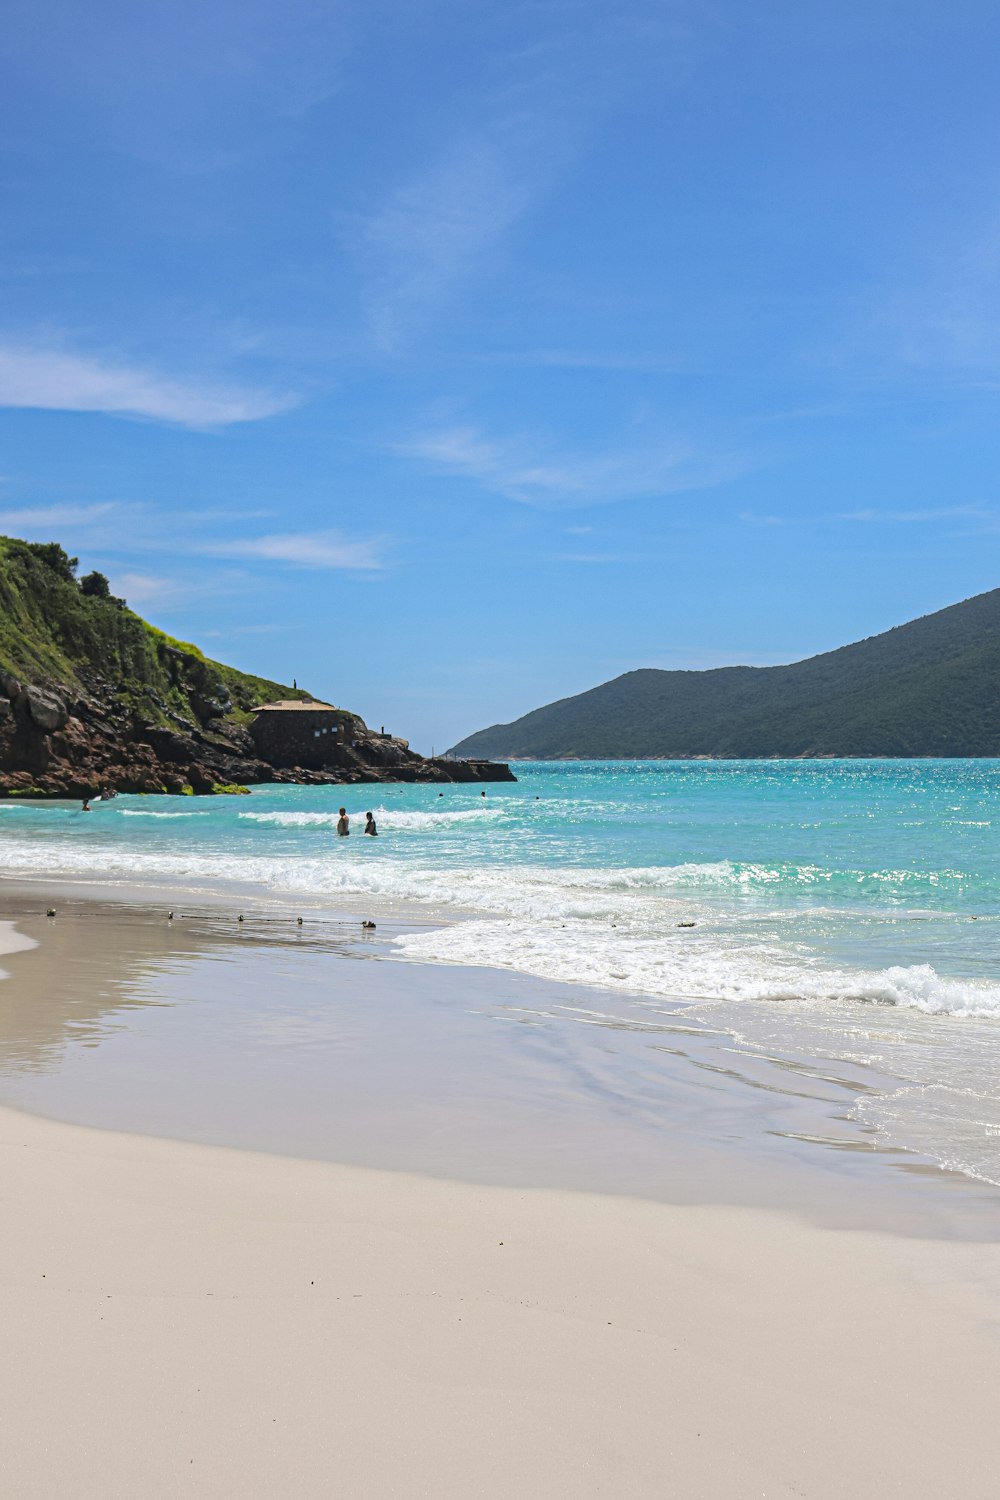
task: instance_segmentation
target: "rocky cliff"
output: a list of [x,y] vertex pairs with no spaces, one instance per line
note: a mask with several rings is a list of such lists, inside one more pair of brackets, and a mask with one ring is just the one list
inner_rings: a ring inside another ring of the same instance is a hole
[[33,544],[0,536],[0,795],[87,796],[108,785],[124,792],[205,793],[261,782],[467,781],[513,779],[507,766],[481,762],[429,761],[411,751],[405,741],[371,732],[357,715],[351,714],[351,739],[331,753],[331,764],[319,770],[272,764],[260,757],[249,730],[255,708],[264,701],[308,697],[305,693],[210,660],[195,647],[164,635],[110,595],[106,580],[97,572],[78,580],[76,562],[57,544]]

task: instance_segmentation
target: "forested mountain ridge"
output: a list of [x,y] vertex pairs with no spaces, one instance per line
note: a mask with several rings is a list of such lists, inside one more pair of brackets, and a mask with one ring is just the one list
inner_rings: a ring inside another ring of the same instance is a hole
[[542,707],[509,724],[489,727],[461,741],[451,754],[548,759],[827,757],[1000,757],[1000,588],[847,646],[790,665],[767,667],[738,666],[702,671],[635,670],[584,693]]

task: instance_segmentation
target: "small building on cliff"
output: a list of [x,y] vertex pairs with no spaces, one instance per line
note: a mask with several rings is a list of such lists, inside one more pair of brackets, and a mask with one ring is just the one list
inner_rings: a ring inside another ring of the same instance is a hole
[[295,699],[265,704],[256,709],[249,730],[260,757],[276,767],[299,767],[319,770],[338,762],[343,747],[352,745],[354,737],[354,718],[333,706],[313,699]]

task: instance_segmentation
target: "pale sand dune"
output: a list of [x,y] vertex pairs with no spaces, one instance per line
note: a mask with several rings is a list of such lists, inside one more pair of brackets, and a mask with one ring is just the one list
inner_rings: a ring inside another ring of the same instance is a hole
[[92,1131],[1,1110],[0,1115],[0,1328],[0,1493],[22,1500],[156,1500],[160,1497],[582,1497],[984,1497],[997,1495],[1000,1248],[812,1228],[786,1215],[746,1209],[682,1207],[559,1192],[486,1188]]

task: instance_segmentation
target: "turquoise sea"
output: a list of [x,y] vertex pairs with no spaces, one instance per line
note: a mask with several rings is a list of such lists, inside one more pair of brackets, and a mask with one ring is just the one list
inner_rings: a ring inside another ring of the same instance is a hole
[[[863,1065],[894,1081],[887,1089],[860,1091],[847,1107],[871,1138],[1000,1183],[1000,762],[988,761],[521,763],[516,784],[443,787],[256,787],[250,797],[194,799],[119,798],[83,814],[77,805],[0,803],[0,856],[7,875],[69,877],[127,889],[172,883],[194,892],[235,886],[308,909],[414,910],[431,919],[395,938],[397,960],[494,967],[592,987],[594,1024],[601,1024],[609,991],[633,997],[640,1014],[682,1005],[694,1021],[768,1056]],[[342,801],[352,815],[352,838],[336,839],[333,827]],[[368,807],[378,820],[379,839],[360,836]]]

